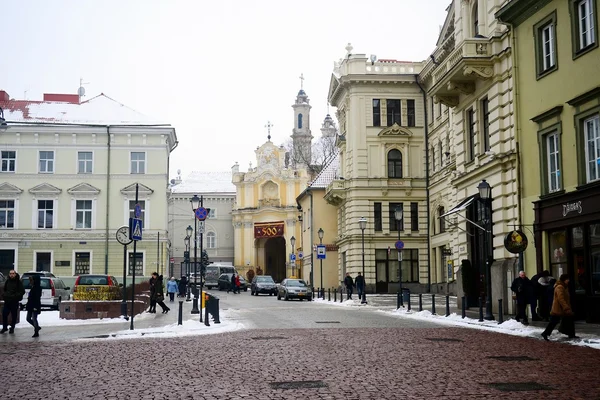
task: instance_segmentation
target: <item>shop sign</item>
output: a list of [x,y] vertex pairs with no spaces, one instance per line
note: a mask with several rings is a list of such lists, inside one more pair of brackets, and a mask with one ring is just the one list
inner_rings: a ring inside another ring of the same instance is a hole
[[574,212],[578,212],[576,213],[581,214],[583,211],[582,205],[582,201],[577,201],[570,203],[566,203],[562,205],[563,212],[562,213],[563,217],[566,217],[569,213]]
[[254,224],[254,238],[261,238],[276,237],[283,236],[284,232],[284,222],[283,221],[279,222],[257,223]]
[[514,230],[507,234],[504,240],[504,243],[506,250],[514,254],[522,253],[527,248],[528,244],[528,240],[525,234],[520,230]]

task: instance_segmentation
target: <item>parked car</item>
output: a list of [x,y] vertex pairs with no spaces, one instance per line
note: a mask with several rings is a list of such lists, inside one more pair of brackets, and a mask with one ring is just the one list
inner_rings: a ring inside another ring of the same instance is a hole
[[[70,299],[70,287],[66,286],[61,279],[53,277],[40,277],[40,283],[42,290],[41,303],[42,307],[49,307],[58,311],[61,301],[66,301]],[[30,274],[23,279],[22,280],[25,291],[24,299],[20,301],[20,308],[23,309],[27,303],[27,298],[31,289],[30,282],[28,277],[34,274]]]
[[75,282],[73,294],[73,300],[117,300],[121,298],[122,294],[120,288],[123,285],[120,285],[114,276],[101,274],[84,274],[78,276]]
[[298,279],[293,279],[284,279],[279,285],[277,296],[278,301],[282,298],[286,301],[293,298],[297,298],[301,300],[305,299],[312,300],[312,293],[310,289],[304,280]]
[[[233,274],[234,273],[224,273],[219,276],[218,281],[218,288],[220,291],[225,290],[231,290],[231,278]],[[240,279],[240,290],[242,290],[247,291],[248,289],[247,283],[245,279],[240,275],[239,277]]]
[[257,296],[261,293],[269,294],[271,296],[277,293],[277,287],[272,277],[268,275],[258,275],[253,278],[251,285],[251,295],[255,295]]
[[28,279],[28,276],[34,275],[38,275],[41,277],[49,277],[56,278],[56,277],[53,273],[46,271],[26,271],[28,272],[24,272],[21,276],[21,279]]

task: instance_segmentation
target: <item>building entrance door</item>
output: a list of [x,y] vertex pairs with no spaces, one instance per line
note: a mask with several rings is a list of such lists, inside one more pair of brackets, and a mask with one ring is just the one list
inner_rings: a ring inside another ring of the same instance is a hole
[[276,238],[271,238],[266,241],[264,249],[265,253],[265,275],[271,275],[276,282],[280,282],[286,278],[286,250],[285,239],[282,237],[274,237]]

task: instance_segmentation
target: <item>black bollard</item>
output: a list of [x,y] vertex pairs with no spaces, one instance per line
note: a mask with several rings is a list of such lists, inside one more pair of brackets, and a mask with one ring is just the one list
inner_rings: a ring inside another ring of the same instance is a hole
[[398,310],[401,306],[401,294],[399,290],[397,293],[397,308]]
[[331,299],[331,288],[328,288],[328,300],[330,303]]
[[483,302],[482,297],[479,297],[479,322],[483,322],[484,321],[483,316]]
[[411,299],[410,294],[409,292],[407,307],[407,311],[411,311]]
[[432,294],[432,311],[431,311],[434,316],[436,313],[436,307],[435,298],[435,294]]
[[334,302],[337,302],[337,290],[338,289],[334,288]]
[[317,298],[320,298],[320,294],[321,292],[320,288],[317,288]]
[[450,316],[450,308],[449,295],[446,295],[446,315],[445,315],[446,317]]
[[209,317],[209,313],[212,308],[213,304],[212,303],[212,299],[214,298],[211,294],[206,301],[204,310],[205,314],[204,322],[205,326],[210,326]]
[[321,289],[322,295],[323,296],[321,296],[324,301],[325,297],[325,292],[324,288]]
[[419,311],[423,311],[422,300],[422,293],[419,293]]
[[498,315],[498,324],[502,324],[503,322],[503,309],[502,305],[503,301],[502,299],[498,299],[499,308]]
[[462,318],[464,319],[466,316],[466,296],[462,296]]
[[179,300],[178,318],[178,325],[182,325],[183,306],[183,300]]
[[404,307],[403,292],[401,289],[400,294],[400,306],[403,307]]
[[219,302],[220,302],[219,298],[215,297],[212,297],[214,303],[212,311],[213,317],[213,321],[215,324],[219,324],[220,323],[219,308]]

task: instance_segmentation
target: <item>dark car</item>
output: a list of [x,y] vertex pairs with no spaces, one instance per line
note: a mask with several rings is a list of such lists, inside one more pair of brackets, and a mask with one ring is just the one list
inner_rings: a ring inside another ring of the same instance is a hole
[[269,294],[271,296],[277,293],[277,287],[272,277],[268,275],[258,275],[253,278],[251,285],[251,295],[255,295],[257,296],[261,293]]
[[[227,290],[231,290],[231,278],[233,274],[234,273],[224,273],[219,276],[218,281],[218,288],[220,291]],[[240,290],[242,290],[247,291],[248,289],[246,280],[240,275],[239,274],[240,282]]]
[[277,298],[279,301],[282,297],[286,301],[290,299],[297,298],[301,300],[305,299],[312,300],[312,293],[310,289],[304,280],[298,279],[285,279],[280,283],[278,289]]

